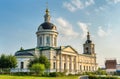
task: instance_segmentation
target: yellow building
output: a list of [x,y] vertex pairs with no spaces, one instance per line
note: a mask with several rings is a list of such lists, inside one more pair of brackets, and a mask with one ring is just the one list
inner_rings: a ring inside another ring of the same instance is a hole
[[97,70],[96,56],[95,51],[95,46],[91,40],[90,39],[90,35],[88,31],[87,38],[87,39],[84,45],[83,44],[84,52],[81,54],[79,54],[73,47],[69,46],[57,46],[57,37],[58,35],[57,28],[54,24],[50,22],[50,18],[49,11],[47,8],[46,11],[44,18],[44,23],[41,24],[38,28],[37,33],[36,31],[37,39],[37,47],[32,49],[21,50],[16,52],[15,55],[17,59],[18,63],[18,65],[16,69],[13,71],[18,71],[25,72],[29,71],[27,65],[28,65],[30,60],[37,56],[41,55],[45,55],[49,60],[51,65],[49,71],[50,72],[65,72],[73,74],[77,73],[86,72],[92,72]]

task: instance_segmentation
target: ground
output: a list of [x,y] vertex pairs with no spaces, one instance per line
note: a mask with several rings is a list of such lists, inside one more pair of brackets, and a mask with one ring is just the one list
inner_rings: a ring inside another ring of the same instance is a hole
[[78,79],[79,76],[71,76],[59,77],[40,77],[28,76],[16,76],[4,75],[0,75],[0,79]]

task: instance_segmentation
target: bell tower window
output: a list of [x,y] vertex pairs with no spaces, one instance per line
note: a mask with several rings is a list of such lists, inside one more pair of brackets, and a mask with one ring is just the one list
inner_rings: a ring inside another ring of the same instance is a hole
[[86,53],[90,52],[87,50],[90,48],[86,47]]

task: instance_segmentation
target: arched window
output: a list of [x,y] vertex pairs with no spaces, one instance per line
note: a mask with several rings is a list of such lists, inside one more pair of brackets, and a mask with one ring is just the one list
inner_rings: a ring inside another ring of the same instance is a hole
[[64,63],[64,71],[66,68],[66,63]]
[[40,37],[40,45],[42,45],[42,37]]
[[54,61],[53,63],[53,69],[57,68],[56,67],[56,63]]
[[20,68],[23,69],[24,67],[24,62],[21,62],[21,64]]
[[56,37],[54,37],[54,44],[56,47]]
[[85,67],[84,65],[84,70],[86,70]]
[[48,35],[46,38],[46,44],[48,44],[49,46],[50,42],[50,37]]
[[89,53],[89,49],[90,48],[86,47],[86,53]]
[[89,71],[91,71],[91,67],[89,65]]
[[80,66],[80,72],[82,69],[81,64]]

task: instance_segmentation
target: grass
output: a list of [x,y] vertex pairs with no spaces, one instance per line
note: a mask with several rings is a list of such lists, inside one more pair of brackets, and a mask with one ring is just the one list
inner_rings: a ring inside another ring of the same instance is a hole
[[79,76],[70,76],[58,77],[41,77],[29,76],[17,76],[5,75],[0,75],[0,79],[78,79]]

